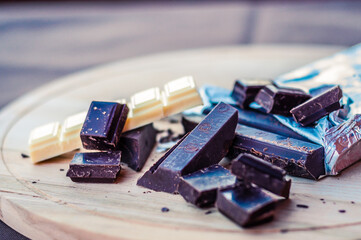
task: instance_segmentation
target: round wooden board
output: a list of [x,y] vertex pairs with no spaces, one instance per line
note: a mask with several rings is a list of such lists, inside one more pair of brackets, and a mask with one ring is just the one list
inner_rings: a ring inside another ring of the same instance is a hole
[[[234,46],[176,52],[156,55],[118,62],[96,68],[60,79],[26,95],[9,106],[0,113],[1,160],[0,165],[0,216],[3,221],[26,236],[36,239],[203,239],[276,238],[294,238],[301,239],[307,237],[334,239],[352,238],[361,234],[361,184],[361,164],[356,164],[338,177],[328,177],[317,182],[298,178],[292,178],[291,198],[281,204],[277,211],[274,221],[257,227],[246,229],[241,228],[220,214],[214,208],[202,210],[186,203],[181,196],[155,192],[136,186],[136,180],[160,157],[154,151],[142,172],[137,173],[125,167],[115,184],[83,184],[75,183],[65,176],[72,153],[35,165],[31,164],[29,159],[21,158],[21,153],[26,153],[29,132],[35,127],[51,121],[63,121],[65,117],[87,109],[91,100],[104,100],[126,98],[138,91],[155,86],[161,86],[168,81],[186,75],[193,75],[199,86],[207,83],[231,88],[236,77],[273,77],[340,50],[338,47],[305,46],[254,46]],[[297,204],[306,204],[309,208],[298,208]],[[170,208],[170,212],[161,212],[162,207]],[[164,121],[157,123],[160,127],[164,126]],[[211,214],[204,214],[210,209]],[[346,210],[345,214],[338,211]]]

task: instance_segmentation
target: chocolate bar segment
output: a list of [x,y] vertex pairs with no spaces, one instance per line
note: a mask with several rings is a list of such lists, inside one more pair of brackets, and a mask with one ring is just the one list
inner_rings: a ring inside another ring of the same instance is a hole
[[144,126],[121,134],[119,142],[116,149],[122,151],[122,157],[121,161],[127,164],[131,168],[136,171],[140,171],[144,165],[152,150],[155,144],[156,136],[156,131],[153,126],[153,124],[149,124]]
[[215,203],[218,189],[228,187],[235,184],[237,178],[233,175],[226,169],[219,165],[213,165],[208,167],[187,175],[182,177],[181,181],[179,184],[178,192],[182,195],[185,200],[199,207],[204,207],[213,205]]
[[124,104],[120,104],[116,102],[103,102],[93,101],[90,106],[80,134],[80,135],[84,149],[103,150],[114,150],[118,142],[127,117],[128,111],[128,107]]
[[256,185],[265,189],[271,192],[286,198],[289,198],[290,187],[291,185],[291,180],[286,180],[285,178],[286,172],[282,169],[264,160],[250,154],[241,154],[234,160],[232,162],[231,173],[247,182],[256,184]]
[[236,135],[232,146],[230,149],[229,157],[234,158],[241,153],[250,153],[270,162],[275,165],[285,170],[289,174],[295,176],[313,179],[318,179],[320,176],[325,174],[324,163],[324,149],[322,146],[296,139],[291,138],[253,128],[238,124],[236,130]]
[[301,104],[293,108],[290,112],[292,113],[294,120],[304,126],[310,125],[333,111],[337,110],[341,107],[339,102],[342,97],[342,89],[338,86],[334,86],[336,87],[331,88],[317,96],[316,96]]
[[217,163],[226,155],[234,137],[234,132],[237,122],[237,110],[229,105],[220,102],[194,130],[189,133],[178,145],[171,149],[148,171],[138,180],[137,184],[157,191],[162,191],[172,193],[177,191],[180,177]]
[[249,104],[254,101],[255,98],[258,93],[261,89],[267,85],[271,85],[272,84],[272,80],[268,79],[241,79],[235,81],[234,87],[231,95],[234,100],[236,100],[237,104],[240,108],[248,108]]
[[295,89],[282,88],[278,88],[272,85],[268,85],[259,91],[255,99],[256,102],[268,113],[283,115],[288,116],[290,115],[290,110],[295,107],[311,98],[312,97],[301,90]]
[[262,223],[273,218],[275,211],[277,199],[273,197],[268,193],[260,188],[252,186],[247,186],[240,185],[227,189],[219,190],[217,195],[216,206],[220,212],[232,220],[237,224],[243,227],[254,225],[258,223]]
[[113,151],[111,152],[96,152],[80,153],[76,153],[72,161],[71,161],[69,169],[66,176],[71,178],[72,181],[77,182],[82,182],[105,183],[110,183],[115,181],[121,169],[120,165],[121,153],[120,151]]

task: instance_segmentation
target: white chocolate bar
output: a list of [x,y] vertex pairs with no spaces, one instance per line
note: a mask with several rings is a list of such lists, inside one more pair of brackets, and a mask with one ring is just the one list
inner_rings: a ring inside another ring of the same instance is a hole
[[186,109],[199,105],[203,104],[200,96],[197,90],[192,76],[187,76],[172,81],[167,83],[164,87],[164,92],[162,92],[163,107],[163,111],[165,116],[169,116],[183,111]]
[[[164,91],[160,92],[159,88],[153,88],[137,93],[132,96],[128,105],[129,111],[127,119],[122,132],[128,131],[161,119],[162,118],[185,110],[192,107],[203,104],[191,75],[168,82],[164,87]],[[57,122],[51,123],[37,128],[32,131],[29,141],[30,155],[32,162],[36,163],[82,147],[80,136],[80,132],[84,121],[88,112],[84,112],[68,117],[64,122],[63,127]],[[126,99],[120,99],[115,101],[122,104],[126,103]]]
[[33,163],[36,163],[41,161],[52,157],[57,156],[63,153],[62,147],[60,143],[61,127],[59,122],[54,122],[47,124],[34,129],[30,134],[29,143],[30,156]]
[[123,131],[127,131],[136,128],[150,123],[160,119],[164,117],[163,110],[163,103],[161,98],[161,94],[159,88],[153,88],[146,90],[133,95],[131,98],[131,102],[128,105],[130,111],[129,111],[128,115]]
[[80,148],[82,145],[80,137],[80,132],[85,119],[87,114],[87,112],[83,112],[76,114],[69,117],[65,120],[63,125],[62,128],[60,141],[62,148],[63,152],[69,152],[76,149]]

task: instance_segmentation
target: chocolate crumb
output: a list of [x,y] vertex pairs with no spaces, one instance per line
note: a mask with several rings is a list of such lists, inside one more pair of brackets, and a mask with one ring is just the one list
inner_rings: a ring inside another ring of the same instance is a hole
[[353,201],[351,201],[351,204],[355,204],[355,202]]
[[169,136],[172,136],[174,133],[172,129],[167,129],[167,132]]
[[165,207],[164,207],[160,210],[163,212],[169,212],[169,208]]
[[300,208],[305,208],[306,209],[310,207],[308,205],[300,204],[295,205]]
[[168,121],[172,124],[174,124],[180,122],[176,119],[173,119],[173,118]]
[[59,168],[59,171],[63,171],[65,170],[61,168],[60,170]]
[[283,233],[288,233],[289,230],[287,229],[281,229],[280,232]]
[[324,199],[322,198],[319,200],[324,201]]
[[205,212],[206,215],[210,214],[214,211],[209,210]]
[[179,193],[177,192],[172,193],[175,195],[179,195]]
[[34,181],[33,180],[32,184],[36,184],[38,182]]
[[342,209],[338,211],[341,213],[345,213],[347,211]]
[[129,193],[130,193],[129,189],[128,192]]
[[21,152],[21,157],[24,158],[29,158],[29,155],[22,153]]

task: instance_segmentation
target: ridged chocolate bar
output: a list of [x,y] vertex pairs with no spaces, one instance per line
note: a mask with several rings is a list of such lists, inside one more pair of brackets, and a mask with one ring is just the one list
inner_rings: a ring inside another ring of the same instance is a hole
[[231,95],[234,100],[236,100],[237,104],[240,108],[248,108],[249,104],[254,101],[255,98],[258,93],[261,89],[267,85],[271,85],[272,84],[272,80],[268,79],[240,79],[235,81],[234,87]]
[[340,87],[336,86],[329,89],[324,92],[293,108],[290,112],[292,113],[294,120],[304,126],[310,125],[328,114],[340,108],[341,107],[339,102],[342,97],[342,91]]
[[80,134],[80,135],[84,149],[99,150],[114,150],[119,141],[120,135],[124,126],[127,116],[129,110],[126,104],[120,104],[116,102],[103,102],[93,101],[90,106]]
[[66,176],[71,178],[72,181],[77,182],[109,183],[115,181],[121,169],[120,165],[121,153],[120,151],[114,151],[110,152],[96,152],[80,153],[76,153],[70,164],[69,169]]
[[232,174],[233,174],[247,182],[256,184],[256,185],[265,189],[271,192],[286,198],[289,198],[290,187],[291,185],[291,180],[285,180],[286,171],[262,159],[250,154],[245,153],[239,155],[236,159],[232,161],[232,165],[231,170]]
[[215,203],[218,189],[228,187],[235,184],[237,178],[233,175],[226,169],[219,165],[212,165],[212,166],[205,168],[185,176],[183,176],[179,185],[178,191],[183,197],[186,201],[191,203],[199,207],[205,207],[213,205]]
[[290,110],[295,107],[311,98],[312,97],[301,90],[295,89],[278,88],[272,85],[268,85],[259,91],[255,99],[256,102],[268,113],[283,115],[287,116],[291,115]]
[[116,149],[122,151],[122,157],[121,161],[127,164],[131,168],[136,171],[140,171],[144,165],[152,150],[155,144],[156,136],[156,131],[153,126],[153,124],[149,124],[144,126],[121,134],[119,142]]
[[241,153],[249,153],[262,158],[285,170],[289,174],[295,176],[313,179],[318,179],[320,176],[325,174],[324,163],[324,149],[322,146],[296,139],[290,138],[276,134],[253,128],[238,124],[236,130],[236,135],[232,146],[230,149],[229,157],[234,158]]
[[137,181],[137,185],[152,189],[158,191],[170,192],[171,193],[177,191],[180,177],[217,163],[226,155],[234,137],[234,133],[237,122],[237,110],[229,105],[220,102],[206,117],[202,122],[181,141],[179,141],[178,145],[171,149]]

